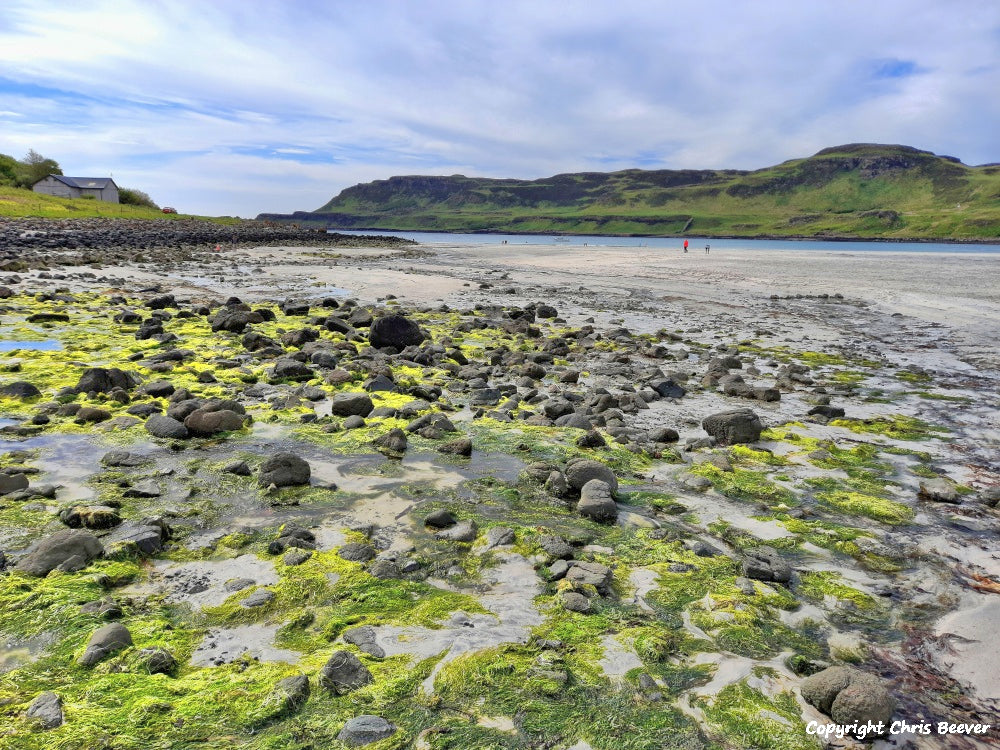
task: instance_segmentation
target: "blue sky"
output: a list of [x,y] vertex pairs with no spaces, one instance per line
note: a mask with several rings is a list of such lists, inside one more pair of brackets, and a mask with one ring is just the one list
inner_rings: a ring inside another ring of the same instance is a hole
[[68,175],[113,175],[119,185],[143,189],[161,204],[196,213],[252,216],[265,211],[312,210],[349,185],[399,174],[451,174],[535,178],[562,172],[630,168],[760,168],[849,141],[900,143],[959,157],[969,165],[1000,160],[1000,3],[990,0],[884,0],[873,2],[808,0],[618,0],[607,2],[436,0],[212,0],[89,0],[85,3],[4,0],[0,13],[0,151],[20,158],[31,148],[57,160]]

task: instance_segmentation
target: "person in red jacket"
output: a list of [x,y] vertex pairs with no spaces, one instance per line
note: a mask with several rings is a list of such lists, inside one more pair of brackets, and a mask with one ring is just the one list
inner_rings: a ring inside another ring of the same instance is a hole
[[683,243],[683,252],[686,253],[688,252],[688,244],[689,244],[687,239],[685,239]]

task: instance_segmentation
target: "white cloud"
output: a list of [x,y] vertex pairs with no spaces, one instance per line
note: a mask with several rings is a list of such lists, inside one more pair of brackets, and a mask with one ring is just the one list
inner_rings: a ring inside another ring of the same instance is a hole
[[[420,172],[536,177],[563,171],[649,166],[757,168],[848,141],[898,142],[956,155],[971,163],[1000,160],[995,132],[1000,84],[1000,5],[971,1],[891,0],[863,5],[825,0],[665,2],[626,0],[611,3],[447,0],[347,3],[266,1],[96,0],[75,7],[51,0],[6,0],[0,38],[0,151],[22,155],[29,147],[58,159],[68,173],[112,172],[166,203],[205,213],[244,214],[314,208],[354,182]],[[875,79],[879,61],[900,61],[894,70],[915,74]]]

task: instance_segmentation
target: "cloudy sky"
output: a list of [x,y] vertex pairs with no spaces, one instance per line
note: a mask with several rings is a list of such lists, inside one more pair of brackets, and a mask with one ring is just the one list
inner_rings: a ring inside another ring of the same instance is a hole
[[314,210],[346,186],[399,174],[448,174],[532,178],[570,171],[642,168],[759,168],[845,142],[901,143],[958,157],[970,165],[1000,160],[1000,3],[995,0],[631,0],[563,2],[559,0],[86,0],[3,0],[0,6],[0,151],[20,158],[31,148],[57,160],[67,175],[115,177],[117,184],[146,190],[157,201],[185,212],[253,216],[262,211]]

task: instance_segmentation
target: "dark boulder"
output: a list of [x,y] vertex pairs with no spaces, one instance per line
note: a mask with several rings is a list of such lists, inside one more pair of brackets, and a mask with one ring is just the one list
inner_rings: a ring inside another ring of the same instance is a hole
[[369,333],[369,341],[374,348],[392,347],[400,351],[407,346],[420,344],[425,338],[418,325],[402,315],[396,314],[377,319],[371,325]]
[[304,459],[290,452],[282,452],[276,454],[265,461],[260,467],[259,484],[264,487],[274,486],[279,487],[305,485],[309,483],[311,475],[310,465]]
[[763,427],[759,416],[750,409],[737,409],[710,415],[703,420],[702,427],[710,435],[721,445],[756,442],[760,437]]

